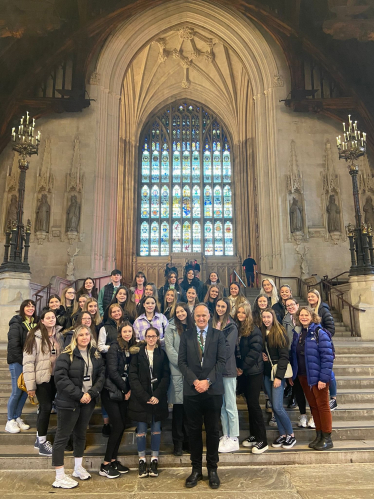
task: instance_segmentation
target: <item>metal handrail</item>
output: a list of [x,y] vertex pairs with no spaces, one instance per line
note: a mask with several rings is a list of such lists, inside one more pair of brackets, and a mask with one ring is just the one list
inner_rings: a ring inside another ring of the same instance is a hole
[[237,277],[244,287],[245,288],[247,287],[236,271],[237,270],[233,270],[233,271],[230,275],[230,285],[233,282],[237,282],[233,280],[233,275],[236,275]]
[[335,281],[336,279],[336,283],[338,286],[339,282],[338,278],[342,276],[343,275],[348,274],[349,276],[349,271],[346,271],[339,274],[338,275],[331,278],[328,278],[328,275],[324,280],[332,284],[334,280]]

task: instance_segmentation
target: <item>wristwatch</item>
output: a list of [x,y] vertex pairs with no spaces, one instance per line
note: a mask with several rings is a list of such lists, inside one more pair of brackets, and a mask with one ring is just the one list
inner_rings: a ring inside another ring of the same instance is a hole
[[212,384],[211,380],[208,378],[206,378],[209,384],[210,387]]

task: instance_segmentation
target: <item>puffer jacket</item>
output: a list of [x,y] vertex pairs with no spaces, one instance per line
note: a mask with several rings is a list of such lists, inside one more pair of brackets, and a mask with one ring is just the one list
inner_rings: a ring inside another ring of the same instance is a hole
[[262,358],[263,344],[263,339],[261,330],[256,325],[249,336],[241,336],[239,345],[240,357],[237,358],[237,367],[242,370],[245,375],[256,375],[262,373],[264,369],[263,356]]
[[331,337],[334,336],[335,332],[335,325],[334,320],[330,311],[329,305],[323,302],[322,302],[318,310],[318,314],[321,318],[321,327],[330,333]]
[[26,339],[28,333],[28,329],[24,323],[22,318],[19,314],[12,317],[9,323],[8,339],[7,352],[7,363],[9,364],[18,363],[22,365],[23,359],[23,350]]
[[290,313],[287,313],[284,317],[282,323],[282,324],[286,331],[289,341],[290,349],[293,341],[294,330],[298,333],[300,333],[302,328],[300,327],[302,326],[295,326],[294,324]]
[[287,312],[286,313],[286,308],[281,298],[280,298],[278,302],[274,304],[271,308],[273,309],[276,314],[276,315],[278,322],[282,323],[284,317]]
[[237,327],[235,323],[232,319],[228,319],[228,321],[226,325],[222,331],[226,341],[226,349],[227,353],[225,369],[223,373],[223,377],[228,377],[232,378],[237,377],[236,364],[236,351],[238,336],[238,331]]
[[185,294],[191,286],[195,287],[199,301],[200,302],[202,302],[204,298],[203,293],[203,284],[198,278],[194,277],[191,282],[192,283],[188,283],[188,281],[186,276],[180,284],[180,287],[184,290]]
[[[61,326],[62,330],[64,330],[68,329],[72,326],[73,322],[72,321],[72,316],[71,318],[73,308],[72,306],[65,308],[62,304],[57,310],[53,310],[56,316],[56,324],[60,326]],[[42,313],[43,313],[50,310],[49,307],[45,307],[42,309]]]
[[[329,383],[332,377],[333,355],[333,349],[329,334],[321,328],[321,325],[312,323],[308,328],[304,351],[305,353],[305,360],[308,384],[311,387],[315,385],[320,381],[324,383]],[[291,348],[291,363],[293,370],[293,378],[295,379],[298,371],[296,347],[299,340],[300,334],[295,331]]]
[[[131,358],[130,352],[127,351],[125,352],[120,349],[118,342],[113,342],[110,346],[106,356],[106,378],[109,378],[117,387],[120,390],[125,394],[129,392],[129,382],[128,377]],[[123,379],[123,374],[125,374],[126,379]]]
[[165,334],[165,350],[169,360],[170,374],[170,384],[168,392],[168,400],[169,404],[183,404],[183,377],[178,365],[178,357],[180,342],[180,337],[179,335],[173,319],[172,319],[167,326]]
[[[69,353],[62,353],[56,361],[54,379],[57,391],[56,400],[56,407],[59,409],[75,410],[80,404],[80,400],[84,394],[83,389],[83,380],[86,364],[78,348],[75,348],[72,361]],[[101,355],[98,357],[95,356],[96,348],[92,347],[89,352],[93,370],[92,373],[92,386],[88,391],[92,400],[96,399],[99,395],[103,387],[105,376],[104,364]]]
[[[35,333],[35,341],[32,353],[31,354],[24,352],[23,355],[23,371],[25,383],[28,391],[36,391],[36,385],[49,382],[51,378],[51,362],[50,357],[51,355],[49,349],[45,353],[41,348],[42,340],[41,331],[37,330]],[[63,349],[63,336],[61,333],[61,326],[56,326],[56,338],[59,343],[61,352]]]

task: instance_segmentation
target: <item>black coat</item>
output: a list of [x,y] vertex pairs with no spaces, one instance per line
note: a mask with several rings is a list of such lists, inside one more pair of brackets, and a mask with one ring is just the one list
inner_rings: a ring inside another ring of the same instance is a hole
[[110,379],[123,393],[127,393],[130,390],[129,385],[128,376],[126,382],[122,376],[124,374],[129,374],[129,367],[131,358],[130,355],[126,356],[126,352],[124,352],[119,348],[119,344],[117,342],[113,342],[110,347],[106,355],[106,377]]
[[[62,327],[62,331],[70,328],[73,324],[71,316],[72,311],[72,307],[67,307],[65,310],[65,307],[61,305],[58,310],[54,310],[54,312],[56,316],[56,324]],[[46,311],[50,310],[49,307],[45,307],[42,309],[42,313]]]
[[27,327],[23,324],[23,320],[20,315],[16,315],[12,317],[9,323],[8,339],[7,352],[7,363],[9,364],[18,363],[22,365],[23,361],[23,351],[26,338],[28,331]]
[[[153,356],[153,377],[158,379],[153,385],[153,392],[151,385],[151,379],[148,359],[145,352],[145,347],[143,344],[138,352],[132,356],[130,364],[129,378],[131,393],[129,401],[129,417],[135,421],[151,423],[153,416],[156,422],[168,418],[168,408],[167,395],[170,379],[170,373],[169,362],[166,353],[160,348],[155,348]],[[152,396],[156,397],[160,403],[153,405],[147,403]]]
[[197,338],[197,331],[195,327],[182,333],[180,341],[178,360],[178,366],[184,378],[183,385],[183,394],[188,396],[199,395],[193,384],[196,379],[201,380],[209,379],[211,384],[207,392],[210,395],[223,395],[224,391],[222,375],[226,367],[227,350],[225,337],[222,331],[213,328],[209,325],[205,343],[203,362],[201,365],[199,352],[200,348]]
[[[161,312],[164,313],[163,309],[164,307],[164,301],[165,295],[168,290],[170,286],[168,282],[167,283],[159,288],[158,293],[158,299],[161,306]],[[177,284],[175,284],[175,289],[177,292],[178,299],[176,300],[179,302],[186,302],[187,300],[186,298],[184,289],[182,288]]]
[[[276,347],[270,347],[265,338],[268,351],[273,365],[277,364],[276,376],[275,377],[282,380],[285,374],[289,360],[289,353],[290,345],[288,344],[284,347],[280,348]],[[270,377],[271,370],[271,366],[270,361],[264,362],[264,373]],[[267,352],[264,343],[263,351],[267,356]],[[288,338],[286,334],[285,335],[288,343]]]
[[245,375],[256,375],[262,373],[264,369],[264,365],[262,356],[263,346],[263,339],[261,330],[256,325],[249,336],[241,336],[239,345],[240,357],[237,361],[237,367],[241,369]]
[[198,278],[194,277],[190,284],[188,281],[186,277],[185,277],[181,283],[180,286],[184,291],[186,294],[188,289],[192,286],[196,289],[199,301],[202,302],[204,298],[203,293],[203,284]]
[[[83,379],[86,365],[78,348],[73,351],[73,360],[71,361],[69,353],[63,353],[57,358],[55,368],[54,379],[57,391],[56,400],[56,408],[74,410],[80,405],[80,400],[84,394],[83,389]],[[93,346],[90,351],[90,357],[93,369],[92,376],[92,387],[88,392],[92,399],[96,399],[99,395],[103,387],[105,376],[105,370],[102,357],[96,358],[95,355],[96,350]]]
[[280,324],[282,324],[283,319],[285,315],[287,312],[284,304],[283,303],[282,299],[280,298],[278,302],[273,305],[272,308],[276,314],[277,319]]
[[322,302],[318,310],[318,314],[321,318],[321,327],[330,333],[331,336],[334,336],[335,332],[335,324],[329,307],[326,303]]

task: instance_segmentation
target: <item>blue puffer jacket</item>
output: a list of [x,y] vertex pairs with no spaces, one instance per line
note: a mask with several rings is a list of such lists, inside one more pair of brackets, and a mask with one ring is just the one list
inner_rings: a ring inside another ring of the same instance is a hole
[[[311,387],[315,385],[320,381],[324,383],[329,383],[332,377],[333,355],[332,342],[331,344],[330,336],[321,328],[320,324],[312,323],[308,328],[305,344],[305,360],[308,384]],[[293,371],[293,379],[295,379],[298,371],[297,360],[296,347],[299,340],[299,334],[294,330],[293,340],[291,348],[291,363]],[[315,339],[318,335],[318,341]]]

